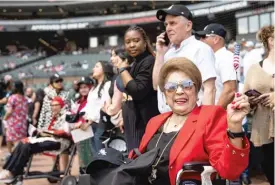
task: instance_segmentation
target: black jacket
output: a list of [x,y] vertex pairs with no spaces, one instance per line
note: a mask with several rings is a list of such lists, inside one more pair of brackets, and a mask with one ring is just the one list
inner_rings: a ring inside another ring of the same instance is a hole
[[153,88],[152,76],[155,59],[151,54],[145,51],[145,52],[136,57],[130,71],[131,77],[132,75],[133,80],[129,81],[126,87],[127,94],[131,96],[135,105],[137,112],[141,117],[145,124],[153,117],[159,114],[157,100],[157,93]]

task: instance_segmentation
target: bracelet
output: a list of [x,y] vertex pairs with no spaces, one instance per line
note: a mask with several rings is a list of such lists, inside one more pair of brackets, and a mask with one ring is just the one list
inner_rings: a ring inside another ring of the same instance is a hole
[[124,67],[123,67],[119,69],[118,70],[119,74],[120,74],[124,71],[128,69]]
[[237,138],[241,138],[245,137],[245,132],[240,132],[236,133],[232,132],[228,129],[227,130],[227,134],[229,138],[233,139]]

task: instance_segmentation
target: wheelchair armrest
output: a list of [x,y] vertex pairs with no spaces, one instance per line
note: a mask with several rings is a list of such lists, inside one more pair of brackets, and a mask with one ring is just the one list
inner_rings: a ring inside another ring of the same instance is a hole
[[[211,166],[209,162],[201,161],[192,161],[194,162],[190,162],[184,163],[184,164],[181,170],[177,173],[176,180],[176,185],[179,185],[181,181],[182,177],[182,175],[186,172],[196,172],[200,174],[205,173],[206,171],[211,172],[205,175],[207,176],[201,176],[202,178],[202,182],[204,181],[205,184],[205,180],[206,182],[212,185],[211,180],[210,182],[210,177],[213,172],[215,172],[215,169]],[[209,179],[207,179],[208,177]]]
[[209,162],[201,161],[192,161],[194,162],[190,162],[184,163],[184,164],[182,168],[183,171],[189,170],[201,173],[204,171],[204,166],[211,166]]

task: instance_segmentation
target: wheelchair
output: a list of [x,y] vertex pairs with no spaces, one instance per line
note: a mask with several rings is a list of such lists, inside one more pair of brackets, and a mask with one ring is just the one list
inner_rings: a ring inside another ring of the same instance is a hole
[[128,156],[127,145],[124,136],[121,132],[119,128],[115,127],[114,127],[110,129],[105,131],[102,137],[101,136],[102,144],[103,144],[105,148],[113,148],[123,153],[124,156]]
[[[176,185],[222,185],[226,185],[226,180],[221,178],[217,173],[215,169],[207,162],[201,162],[195,161],[197,162],[189,162],[184,164],[182,168],[177,174],[176,181]],[[95,184],[89,174],[83,174],[78,177],[78,178],[71,176],[64,177],[64,178],[61,183],[61,185],[91,185]],[[186,173],[191,173],[200,173],[202,177],[202,178],[201,182],[197,180],[186,180],[182,179],[183,174]],[[214,179],[213,180],[213,175],[215,175]],[[205,174],[207,175],[202,175]]]
[[101,137],[102,143],[103,144],[105,148],[112,148],[117,150],[123,153],[124,156],[128,156],[127,146],[125,138],[123,133],[121,133],[120,129],[112,124],[111,119],[111,117],[101,110],[100,113],[100,115],[102,122],[105,126],[105,131]]
[[[33,156],[32,155],[25,169],[25,172],[21,175],[16,176],[12,182],[6,183],[4,184],[13,185],[22,185],[24,180],[39,179],[43,178],[47,178],[48,182],[51,183],[56,183],[60,181],[62,181],[62,179],[70,174],[72,166],[73,159],[75,154],[76,154],[76,144],[72,144],[69,148],[69,161],[65,169],[65,171],[61,171],[58,169],[59,165],[60,155],[55,156],[55,160],[51,171],[46,172],[36,171],[30,171],[31,166],[33,158]],[[48,156],[52,156],[54,155],[49,155],[45,152],[41,154],[43,154]]]
[[[128,153],[126,143],[124,136],[121,132],[119,128],[112,126],[114,125],[109,125],[101,138],[102,142],[105,148],[111,148],[115,149],[119,151],[126,157],[128,156]],[[77,177],[71,176],[67,176],[63,178],[60,184],[61,185],[88,185],[95,184],[89,174],[82,174]]]

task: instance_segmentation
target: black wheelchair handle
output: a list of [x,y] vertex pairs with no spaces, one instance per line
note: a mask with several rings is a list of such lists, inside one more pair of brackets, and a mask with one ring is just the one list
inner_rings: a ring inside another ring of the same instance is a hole
[[189,170],[201,173],[204,171],[204,166],[210,166],[212,165],[208,162],[204,161],[192,161],[194,162],[190,162],[184,163],[184,164],[182,168],[185,172],[185,170]]

